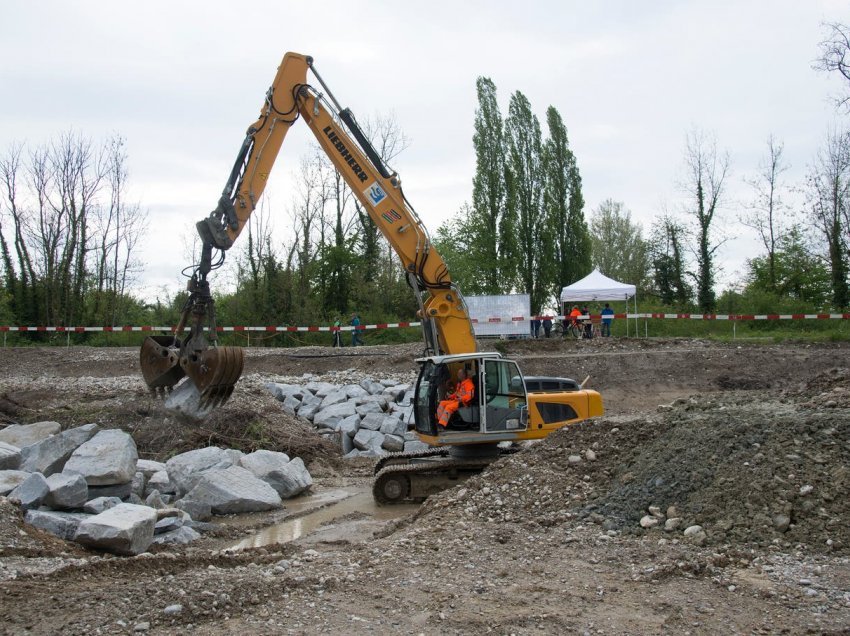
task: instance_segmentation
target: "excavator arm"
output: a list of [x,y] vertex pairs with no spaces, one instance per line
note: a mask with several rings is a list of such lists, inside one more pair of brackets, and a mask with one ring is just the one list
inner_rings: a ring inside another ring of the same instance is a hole
[[[149,337],[142,346],[141,363],[144,378],[153,391],[169,390],[186,374],[200,393],[200,413],[208,412],[228,399],[242,371],[243,357],[239,347],[215,347],[215,312],[207,275],[224,261],[224,254],[234,243],[257,206],[286,135],[299,118],[307,124],[332,163],[398,255],[419,304],[427,356],[475,352],[477,348],[470,318],[462,295],[452,282],[446,264],[431,244],[428,233],[402,191],[400,177],[388,169],[358,125],[350,110],[341,108],[316,71],[311,56],[286,53],[266,96],[259,118],[249,127],[216,209],[196,226],[202,241],[201,262],[194,266],[188,287],[189,296],[174,335]],[[308,70],[312,72],[324,92],[307,83]],[[191,332],[185,340],[178,339],[188,324]]]

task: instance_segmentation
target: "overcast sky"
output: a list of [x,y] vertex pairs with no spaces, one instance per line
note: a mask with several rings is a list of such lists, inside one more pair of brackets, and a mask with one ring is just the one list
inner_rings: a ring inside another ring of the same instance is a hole
[[[811,69],[824,33],[820,22],[850,20],[850,1],[827,0],[609,1],[514,1],[346,2],[189,2],[148,0],[143,3],[4,0],[0,32],[0,153],[16,141],[36,145],[71,129],[99,141],[116,132],[126,137],[133,196],[150,214],[140,291],[149,297],[164,286],[175,292],[195,223],[215,206],[248,124],[253,122],[284,51],[308,53],[339,101],[360,117],[393,113],[412,145],[392,165],[403,178],[406,194],[431,232],[471,197],[474,156],[472,145],[476,77],[486,75],[496,83],[504,114],[512,91],[525,92],[545,129],[545,109],[553,104],[563,116],[583,179],[587,216],[607,197],[621,201],[646,228],[664,206],[674,211],[682,200],[682,158],[686,132],[697,127],[711,133],[731,156],[732,171],[724,213],[732,239],[722,248],[723,281],[732,280],[759,246],[734,222],[751,192],[742,180],[756,170],[770,133],[785,143],[789,185],[801,180],[829,126],[843,123],[828,98],[841,88],[839,81]],[[302,126],[288,136],[267,193],[280,239],[286,240],[292,174],[307,148],[310,132]]]

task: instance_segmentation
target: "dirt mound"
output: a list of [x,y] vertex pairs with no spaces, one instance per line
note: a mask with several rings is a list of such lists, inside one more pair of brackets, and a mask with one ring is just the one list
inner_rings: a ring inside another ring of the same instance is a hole
[[[629,534],[648,533],[639,524],[651,506],[659,507],[660,526],[650,532],[670,538],[681,537],[682,529],[697,524],[705,528],[708,544],[755,544],[761,546],[797,547],[815,552],[850,553],[850,528],[842,521],[850,516],[850,500],[846,496],[850,482],[850,413],[847,409],[814,407],[810,402],[790,400],[777,393],[738,392],[679,401],[661,414],[635,418],[608,418],[563,429],[546,440],[499,462],[464,488],[446,494],[461,516],[545,526],[561,525],[575,520],[599,523],[604,529]],[[664,516],[682,518],[678,531],[663,532]],[[829,376],[843,383],[846,371]],[[425,507],[446,505],[439,498]]]

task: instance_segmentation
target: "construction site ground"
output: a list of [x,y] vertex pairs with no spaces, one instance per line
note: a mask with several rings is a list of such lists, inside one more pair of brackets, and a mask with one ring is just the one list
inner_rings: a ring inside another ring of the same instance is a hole
[[[199,425],[174,418],[148,393],[140,377],[136,348],[0,348],[0,425],[55,420],[65,428],[91,422],[132,432],[142,458],[164,460],[175,453],[206,445],[281,450],[304,458],[316,483],[309,497],[288,501],[283,511],[216,519],[220,527],[189,546],[163,548],[132,558],[93,553],[24,525],[14,505],[0,498],[0,632],[14,634],[204,633],[208,634],[359,633],[447,634],[850,633],[850,350],[844,343],[788,343],[613,339],[589,341],[484,341],[518,360],[524,374],[584,378],[605,397],[606,416],[560,431],[494,463],[485,472],[420,504],[389,512],[375,507],[367,497],[373,459],[341,460],[337,449],[303,422],[287,416],[263,384],[297,376],[415,377],[419,345],[247,350],[245,372],[231,401]],[[640,526],[652,506],[657,515],[682,519],[675,531]],[[297,518],[320,520],[278,536],[267,527]],[[320,515],[343,499],[350,502],[344,513]],[[700,524],[705,532],[688,539],[682,530]]]

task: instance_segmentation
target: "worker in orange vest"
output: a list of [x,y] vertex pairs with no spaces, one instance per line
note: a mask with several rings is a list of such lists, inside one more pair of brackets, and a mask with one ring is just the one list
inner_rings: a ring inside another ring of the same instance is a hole
[[440,425],[445,428],[448,424],[451,415],[457,411],[460,406],[467,406],[472,402],[474,395],[474,385],[467,372],[464,368],[459,368],[457,375],[457,384],[454,392],[448,395],[445,400],[440,401],[437,411],[437,417]]

